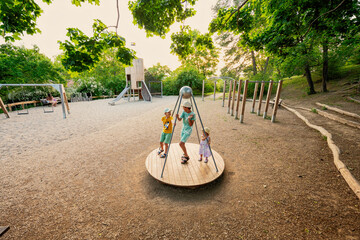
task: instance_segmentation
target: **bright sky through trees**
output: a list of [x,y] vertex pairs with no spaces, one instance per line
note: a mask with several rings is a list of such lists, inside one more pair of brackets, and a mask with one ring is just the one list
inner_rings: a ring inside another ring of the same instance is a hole
[[[100,1],[100,6],[97,6],[84,3],[79,7],[72,5],[70,0],[55,0],[52,4],[48,5],[39,0],[35,0],[44,11],[37,22],[37,26],[43,33],[32,36],[24,36],[22,40],[15,42],[15,45],[23,45],[28,48],[32,48],[34,44],[40,48],[40,52],[53,59],[54,56],[60,54],[58,40],[63,41],[67,39],[66,34],[66,28],[73,27],[78,28],[88,35],[91,35],[93,19],[99,19],[107,25],[112,26],[116,24],[117,13],[115,0],[104,0]],[[119,0],[120,14],[120,18],[118,34],[126,39],[127,42],[126,46],[133,49],[137,52],[137,57],[144,58],[145,67],[150,67],[158,63],[169,66],[173,70],[180,66],[177,56],[170,54],[170,46],[171,42],[170,37],[171,33],[179,31],[181,25],[176,22],[171,28],[165,39],[157,37],[146,38],[145,30],[141,30],[132,24],[133,19],[128,7],[128,0]],[[212,17],[211,8],[218,0],[199,0],[195,6],[197,13],[195,16],[186,20],[185,24],[189,25],[194,29],[198,29],[202,33],[206,32]],[[132,41],[136,43],[136,46],[131,46]],[[4,43],[4,39],[0,39],[0,44]]]

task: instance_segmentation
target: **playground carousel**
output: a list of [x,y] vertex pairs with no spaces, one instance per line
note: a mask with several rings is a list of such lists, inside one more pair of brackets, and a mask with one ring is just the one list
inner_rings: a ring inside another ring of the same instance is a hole
[[[155,149],[147,156],[145,164],[150,175],[159,181],[167,184],[182,187],[193,187],[203,185],[212,182],[221,176],[225,168],[225,163],[221,156],[213,149],[209,145],[209,149],[211,154],[207,163],[203,161],[198,161],[200,144],[190,143],[186,143],[187,152],[190,160],[185,162],[180,160],[183,155],[183,151],[178,143],[172,143],[173,134],[176,126],[177,117],[175,119],[174,125],[168,150],[165,157],[162,159],[158,153],[158,149]],[[181,103],[183,99],[190,99],[191,104],[195,113],[196,111],[202,132],[205,132],[204,126],[192,92],[192,88],[185,86],[180,89],[180,93],[176,102],[173,113],[176,111],[178,115],[180,109]],[[197,132],[199,143],[200,143],[196,120],[195,122],[195,127]]]

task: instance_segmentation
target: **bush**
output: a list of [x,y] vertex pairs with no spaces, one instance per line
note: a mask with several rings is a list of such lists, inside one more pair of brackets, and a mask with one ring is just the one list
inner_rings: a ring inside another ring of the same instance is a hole
[[181,67],[176,70],[167,78],[163,81],[164,93],[164,95],[177,95],[179,94],[179,90],[184,86],[188,86],[192,88],[194,95],[196,95],[201,94],[202,90],[202,82],[205,78],[197,69],[191,66],[184,66],[186,67]]
[[78,83],[77,92],[78,92],[90,94],[94,96],[98,96],[107,95],[111,92],[109,89],[105,89],[100,82],[96,82],[94,78],[92,77],[88,77],[90,78],[80,79],[78,80],[77,85]]
[[178,76],[176,80],[176,82],[178,89],[179,89],[184,86],[188,86],[192,88],[194,94],[201,94],[202,90],[202,85],[203,81],[205,78],[198,70],[194,69],[185,69],[185,70],[181,72]]
[[29,87],[11,86],[9,87],[5,87],[1,88],[2,98],[5,104],[26,101],[39,100],[45,98],[46,98],[49,93],[53,95],[52,96],[56,97],[60,96],[59,92],[54,89],[55,88],[49,87]]

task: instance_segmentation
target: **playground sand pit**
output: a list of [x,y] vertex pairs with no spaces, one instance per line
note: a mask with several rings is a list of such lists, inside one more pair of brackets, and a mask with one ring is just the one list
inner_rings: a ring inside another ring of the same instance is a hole
[[[250,113],[250,103],[247,107],[243,125],[233,119],[221,105],[221,101],[207,100],[203,102],[197,97],[197,103],[204,124],[211,128],[212,146],[223,158],[226,166],[223,176],[211,183],[198,188],[180,188],[162,184],[149,175],[145,167],[145,159],[150,152],[157,147],[162,127],[161,118],[165,107],[173,108],[177,97],[154,98],[152,102],[129,102],[122,100],[116,106],[109,106],[106,100],[70,103],[71,113],[67,119],[63,119],[60,105],[53,114],[43,114],[41,108],[30,109],[30,114],[18,116],[12,111],[10,119],[0,118],[0,184],[0,226],[11,226],[1,239],[8,239],[360,239],[360,202],[333,165],[333,156],[322,136],[316,131],[309,128],[293,114],[283,109],[279,109],[276,124]],[[178,142],[182,123],[178,123],[173,142]],[[197,137],[194,131],[188,142],[197,143]]]

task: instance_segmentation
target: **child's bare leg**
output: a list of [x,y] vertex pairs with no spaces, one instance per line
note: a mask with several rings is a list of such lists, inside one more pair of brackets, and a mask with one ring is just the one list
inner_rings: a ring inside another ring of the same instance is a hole
[[167,155],[168,151],[169,144],[165,143],[165,152]]
[[185,143],[184,142],[180,142],[179,144],[184,153],[184,156],[187,157],[188,157],[187,151],[185,145]]
[[199,161],[201,161],[203,157],[203,155],[201,153],[200,156]]
[[162,142],[160,142],[160,149],[163,150],[164,150],[163,145],[165,144]]

